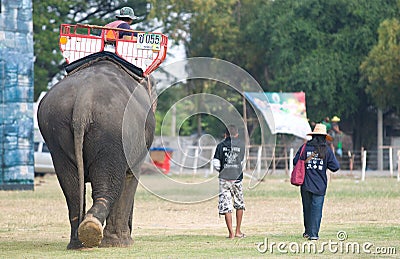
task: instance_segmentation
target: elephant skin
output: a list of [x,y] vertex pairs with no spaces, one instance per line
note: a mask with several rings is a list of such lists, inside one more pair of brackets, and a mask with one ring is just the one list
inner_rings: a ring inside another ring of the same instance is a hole
[[[101,60],[71,73],[50,89],[40,103],[38,110],[38,121],[40,130],[50,150],[58,180],[66,199],[71,229],[70,240],[67,249],[79,249],[85,247],[126,247],[133,243],[131,235],[134,198],[138,182],[138,172],[136,168],[140,167],[153,140],[155,126],[155,122],[151,99],[147,89],[139,82],[138,77],[131,75],[118,64],[109,60]],[[86,212],[85,203],[86,183],[91,183],[93,206]]]

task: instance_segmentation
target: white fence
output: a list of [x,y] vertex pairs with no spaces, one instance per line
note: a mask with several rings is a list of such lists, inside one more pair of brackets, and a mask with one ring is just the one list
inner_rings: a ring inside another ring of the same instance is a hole
[[[273,174],[277,169],[284,170],[285,174],[289,175],[293,168],[292,162],[296,150],[292,148],[288,149],[285,145],[278,145],[274,147],[270,145],[251,145],[246,147],[246,170],[254,170],[254,176],[259,179],[268,174]],[[193,175],[197,173],[198,169],[203,168],[207,168],[205,177],[214,173],[214,169],[212,165],[212,161],[215,150],[215,146],[186,146],[180,161],[176,164],[179,168],[179,174],[183,173],[185,169],[192,170]],[[351,172],[354,170],[361,170],[361,180],[365,181],[366,171],[377,170],[369,166],[376,164],[377,151],[372,151],[362,150],[358,152],[349,152],[338,159],[340,161],[342,170],[348,170]],[[381,147],[385,150],[385,165],[387,165],[392,178],[397,167],[397,180],[400,181],[400,151],[390,146]],[[397,154],[394,154],[394,150],[396,150]]]
[[[290,173],[288,165],[289,159],[285,146],[280,146],[274,147],[270,145],[251,145],[246,147],[246,157],[245,170],[255,170],[256,174],[253,176],[259,179],[268,173],[274,173],[278,164],[282,164],[285,169],[286,174]],[[183,173],[185,169],[192,170],[192,174],[196,174],[199,168],[209,168],[206,172],[206,176],[215,172],[212,164],[212,160],[215,152],[215,146],[186,146],[181,159],[180,163],[176,164],[179,166],[179,174]]]

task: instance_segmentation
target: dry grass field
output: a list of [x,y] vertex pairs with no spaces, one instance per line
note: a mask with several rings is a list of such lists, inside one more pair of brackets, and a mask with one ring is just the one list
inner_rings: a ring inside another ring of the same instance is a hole
[[[35,191],[0,191],[0,258],[163,258],[222,258],[289,257],[331,257],[362,258],[375,256],[393,258],[400,257],[400,184],[394,178],[382,177],[369,178],[363,183],[352,177],[343,177],[335,176],[330,182],[326,198],[319,240],[311,245],[312,251],[301,251],[301,247],[307,247],[309,242],[301,238],[302,230],[302,210],[298,188],[290,185],[285,176],[269,176],[254,188],[245,190],[246,208],[243,223],[243,231],[247,234],[247,238],[231,240],[226,239],[227,233],[223,217],[217,216],[217,198],[193,204],[182,204],[161,199],[140,186],[135,199],[133,238],[135,242],[134,246],[129,248],[96,248],[77,251],[67,251],[66,247],[69,240],[69,227],[66,204],[55,175],[48,175],[43,178],[35,179]],[[204,181],[204,178],[176,176],[176,181]],[[344,231],[348,238],[340,242],[337,236],[338,231]]]

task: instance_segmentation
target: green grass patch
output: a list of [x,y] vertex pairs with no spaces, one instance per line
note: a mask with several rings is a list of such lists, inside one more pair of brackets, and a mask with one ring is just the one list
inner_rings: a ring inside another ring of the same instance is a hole
[[[286,176],[268,176],[254,188],[247,189],[248,180],[244,180],[246,207],[243,222],[243,228],[247,238],[230,240],[226,238],[227,233],[224,220],[217,215],[217,198],[194,204],[182,204],[166,201],[149,192],[142,185],[138,189],[135,202],[133,229],[134,246],[127,248],[97,248],[74,251],[66,250],[70,232],[65,199],[54,176],[46,176],[41,182],[37,181],[34,191],[0,191],[0,258],[162,258],[251,258],[266,257],[297,258],[301,257],[326,258],[398,258],[400,254],[400,184],[394,179],[382,177],[369,178],[362,182],[351,177],[335,177],[330,181],[325,203],[319,241],[314,244],[320,250],[324,243],[335,242],[339,244],[338,233],[345,233],[346,239],[341,241],[342,249],[359,245],[372,244],[367,252],[362,250],[351,253],[344,251],[335,251],[326,246],[323,252],[292,251],[297,246],[310,246],[302,237],[302,218],[299,188],[291,185]],[[203,177],[175,176],[175,180],[189,183],[205,181]],[[262,247],[266,240],[275,245],[264,253],[257,248]],[[277,244],[285,245],[284,249],[279,250]]]

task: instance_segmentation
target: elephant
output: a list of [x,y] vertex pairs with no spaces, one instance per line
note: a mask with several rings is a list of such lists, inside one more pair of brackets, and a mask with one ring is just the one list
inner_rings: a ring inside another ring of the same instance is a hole
[[[67,203],[71,232],[67,249],[79,249],[87,247],[126,247],[132,245],[132,220],[135,194],[139,179],[139,168],[144,159],[153,140],[155,127],[155,120],[152,99],[153,92],[147,88],[148,77],[138,76],[112,57],[96,58],[76,68],[49,90],[39,103],[38,112],[38,122],[41,133],[49,148],[53,161],[57,178]],[[86,213],[86,182],[91,184],[93,205]]]

